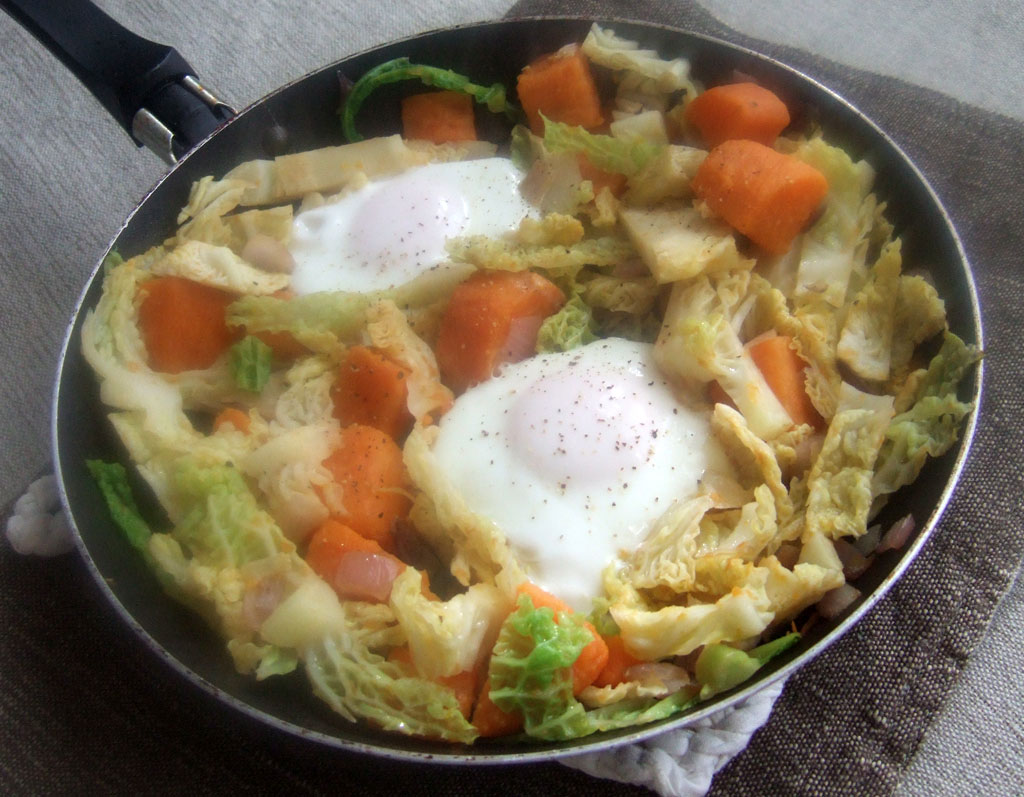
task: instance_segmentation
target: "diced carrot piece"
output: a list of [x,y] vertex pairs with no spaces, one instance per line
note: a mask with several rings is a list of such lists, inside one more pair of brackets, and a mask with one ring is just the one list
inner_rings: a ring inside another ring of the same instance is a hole
[[712,147],[731,139],[747,139],[770,146],[791,121],[787,106],[771,91],[751,82],[741,82],[714,87],[697,96],[686,108],[686,118],[698,129],[706,143]]
[[225,426],[230,426],[238,431],[248,434],[250,429],[251,421],[250,416],[242,410],[232,407],[225,407],[214,419],[212,427],[215,432]]
[[807,424],[817,429],[824,429],[826,425],[821,415],[817,412],[806,391],[805,372],[807,364],[792,346],[792,340],[789,336],[777,335],[759,340],[748,347],[751,357],[764,376],[766,381],[795,424]]
[[477,140],[472,97],[465,93],[453,91],[439,91],[412,95],[402,99],[401,108],[404,138],[429,140],[436,144],[451,142]]
[[591,181],[595,197],[602,189],[607,187],[614,196],[620,196],[627,187],[628,179],[625,174],[605,171],[595,167],[585,153],[579,153],[577,157],[580,173],[583,179]]
[[334,589],[341,598],[380,602],[387,601],[394,579],[407,567],[398,558],[387,552],[375,541],[363,537],[347,526],[333,519],[329,519],[312,534],[305,558],[310,567]]
[[[522,359],[532,353],[539,321],[556,311],[564,302],[564,296],[558,287],[545,278],[532,272],[479,271],[455,288],[441,322],[436,347],[438,365],[447,384],[458,392],[489,378],[500,364]],[[537,319],[537,324],[532,330],[532,339],[510,344],[514,326],[530,319]]]
[[517,94],[528,119],[531,130],[538,135],[543,135],[543,122],[541,114],[552,120],[589,129],[600,127],[604,122],[598,91],[588,61],[578,46],[572,45],[540,58],[525,67],[518,77]]
[[379,351],[363,346],[352,346],[347,349],[338,369],[338,377],[331,394],[334,406],[334,416],[345,426],[353,423],[367,425],[381,430],[396,440],[400,439],[411,429],[413,418],[407,407],[407,370]]
[[[594,682],[607,663],[609,655],[608,645],[590,622],[584,622],[584,626],[595,638],[583,648],[572,666],[573,682],[573,693],[577,694]],[[544,607],[551,608],[555,613],[564,612],[572,614],[573,610],[565,603],[531,582],[523,582],[517,589],[517,594],[528,594],[536,608]]]
[[627,652],[621,635],[604,637],[608,650],[608,658],[604,667],[595,679],[593,685],[598,687],[615,686],[625,681],[625,673],[628,668],[642,661],[636,658]]
[[177,276],[163,276],[146,280],[139,288],[142,297],[139,307],[139,326],[146,348],[150,365],[154,370],[165,373],[177,373],[209,367],[234,343],[241,338],[240,332],[229,328],[225,320],[226,307],[236,298],[232,293]]
[[481,690],[472,714],[472,723],[482,738],[492,738],[510,735],[520,732],[523,728],[524,722],[522,715],[519,711],[507,712],[503,711],[490,699],[490,681],[488,677]]
[[584,625],[595,638],[583,648],[572,667],[573,681],[573,692],[577,695],[584,689],[592,684],[603,670],[607,663],[609,655],[609,650],[605,641],[591,623],[585,621]]
[[478,683],[478,674],[472,670],[466,670],[450,676],[443,676],[436,679],[438,683],[450,689],[455,696],[463,715],[468,719],[472,716],[474,705],[477,699]]
[[698,170],[692,184],[694,191],[720,217],[769,253],[782,254],[788,250],[797,234],[803,229],[817,210],[828,191],[827,179],[817,170],[792,156],[780,153],[760,143],[744,140],[729,140],[712,149]]
[[388,434],[369,426],[354,423],[341,431],[341,445],[323,463],[332,474],[337,485],[341,490],[341,502],[345,511],[337,518],[360,535],[377,542],[386,550],[393,550],[392,526],[395,521],[405,516],[412,503],[407,493],[408,482],[402,458],[402,451]]

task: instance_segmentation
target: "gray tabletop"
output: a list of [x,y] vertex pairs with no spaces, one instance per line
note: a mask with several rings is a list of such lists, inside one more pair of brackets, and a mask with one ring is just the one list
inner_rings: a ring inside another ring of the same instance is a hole
[[[162,163],[133,144],[59,65],[6,16],[0,16],[0,268],[0,312],[7,338],[6,355],[0,363],[0,423],[3,435],[0,463],[0,505],[9,504],[49,463],[50,394],[63,331],[87,275],[131,208],[164,171]],[[702,0],[700,5],[723,24],[750,37],[802,50],[858,69],[898,78],[1020,122],[1024,119],[1024,29],[1017,2],[990,0],[894,5],[883,0],[844,0],[827,4],[806,0],[787,0],[766,4],[751,0]],[[415,4],[386,0],[367,5],[349,0],[271,0],[216,5],[196,0],[106,0],[97,4],[139,34],[177,46],[206,81],[237,107],[244,107],[278,85],[337,58],[388,40],[440,26],[503,16],[511,6],[510,0],[423,0]],[[1024,783],[1024,687],[1019,677],[1006,677],[1024,667],[1024,645],[1015,631],[1024,624],[1024,586],[1018,581],[1000,602],[989,626],[904,773],[898,789],[908,794],[1008,793]],[[620,16],[630,16],[630,3],[610,3]]]

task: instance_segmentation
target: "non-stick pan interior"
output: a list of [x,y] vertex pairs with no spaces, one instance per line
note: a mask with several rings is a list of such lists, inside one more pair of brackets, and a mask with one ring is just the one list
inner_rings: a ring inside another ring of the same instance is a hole
[[[560,745],[481,743],[468,748],[434,744],[352,725],[332,714],[313,694],[301,674],[259,682],[237,674],[220,640],[197,617],[165,596],[144,564],[111,524],[108,511],[84,464],[87,459],[126,460],[101,406],[96,380],[80,354],[80,331],[85,312],[99,300],[102,277],[95,271],[69,332],[56,392],[54,431],[57,463],[68,507],[97,579],[127,623],[154,649],[154,667],[157,657],[223,701],[268,723],[328,744],[387,755],[454,763],[467,760],[496,763],[535,759],[650,735],[652,727],[589,738]],[[506,21],[429,33],[360,54],[306,76],[250,107],[183,161],[142,201],[113,243],[124,256],[137,254],[172,233],[193,181],[207,174],[221,175],[236,164],[249,159],[343,143],[337,116],[343,75],[353,79],[380,62],[399,56],[456,70],[483,84],[499,81],[512,88],[518,70],[535,57],[586,36],[590,21],[561,19]],[[725,43],[662,27],[614,22],[615,31],[667,56],[689,58],[695,78],[712,84],[742,72],[777,90],[808,124],[821,124],[828,139],[870,162],[878,172],[877,190],[904,242],[904,262],[927,266],[946,305],[951,329],[969,343],[981,343],[976,295],[959,242],[939,202],[906,157],[861,114],[809,79],[774,62]],[[766,667],[752,684],[700,706],[702,716],[814,656],[885,590],[921,546],[912,542],[905,550],[882,555],[856,584],[866,595],[837,620],[816,624],[797,648]],[[897,495],[880,519],[885,523],[910,512],[918,521],[917,543],[930,530],[961,468],[971,430],[970,424],[960,445],[928,465],[913,488]],[[398,97],[415,87],[396,85],[374,94],[358,117],[359,130],[366,136],[399,132]],[[981,371],[964,386],[964,398],[978,397]],[[160,513],[152,501],[146,507],[156,527],[161,527]],[[137,479],[136,494],[146,500],[147,488]],[[500,122],[493,121],[495,136],[505,135]],[[683,725],[699,714],[668,722]]]

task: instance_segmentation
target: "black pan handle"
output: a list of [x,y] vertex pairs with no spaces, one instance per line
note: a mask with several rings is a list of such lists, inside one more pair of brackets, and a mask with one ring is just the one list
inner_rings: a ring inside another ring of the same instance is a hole
[[47,48],[85,85],[139,146],[145,145],[169,163],[175,162],[233,115],[234,111],[201,85],[187,62],[173,48],[147,40],[127,30],[88,0],[0,0],[0,6]]

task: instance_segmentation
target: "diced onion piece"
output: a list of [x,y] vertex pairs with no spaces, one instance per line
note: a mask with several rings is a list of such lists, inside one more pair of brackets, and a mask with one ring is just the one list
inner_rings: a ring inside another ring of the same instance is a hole
[[638,682],[647,687],[663,687],[665,696],[676,692],[680,689],[693,683],[690,673],[682,667],[668,662],[645,662],[628,667],[624,673],[624,680]]
[[251,236],[247,241],[240,254],[241,258],[255,267],[267,272],[291,274],[294,270],[295,264],[293,256],[284,244],[270,236],[262,233],[258,233]]
[[402,570],[402,564],[394,557],[358,551],[352,551],[341,557],[331,584],[340,597],[348,599],[383,603],[389,600],[394,580]]
[[861,591],[849,584],[843,584],[825,594],[816,607],[819,614],[826,619],[832,619],[838,616],[857,600],[862,595]]
[[242,619],[249,628],[257,630],[278,606],[283,598],[285,590],[285,582],[279,575],[264,577],[245,593],[242,604]]
[[841,538],[833,542],[835,549],[843,566],[843,573],[847,581],[854,580],[864,573],[873,561],[873,557],[865,556],[851,543]]
[[862,555],[867,556],[875,552],[880,541],[881,535],[881,528],[879,524],[874,524],[867,529],[866,533],[851,542],[854,546]]
[[884,534],[876,550],[878,554],[890,550],[896,550],[904,546],[915,529],[916,525],[913,516],[908,514],[908,515],[895,522],[891,528]]
[[543,316],[527,316],[513,319],[510,324],[509,332],[498,361],[503,364],[519,362],[534,354],[536,349],[538,331],[544,320]]

